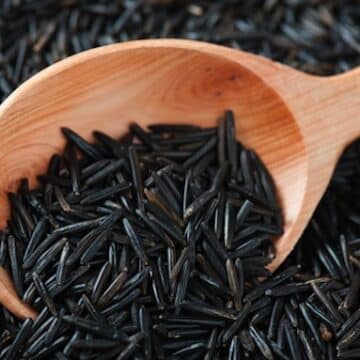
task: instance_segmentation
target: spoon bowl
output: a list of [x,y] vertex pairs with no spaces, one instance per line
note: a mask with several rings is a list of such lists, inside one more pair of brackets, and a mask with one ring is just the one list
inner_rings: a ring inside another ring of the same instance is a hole
[[[144,40],[93,49],[64,60],[39,73],[18,88],[0,107],[0,226],[5,226],[9,213],[7,193],[16,190],[20,179],[24,177],[29,178],[31,186],[36,186],[36,176],[45,170],[50,156],[64,147],[64,140],[60,131],[60,127],[70,127],[89,141],[95,128],[115,136],[123,135],[132,121],[144,126],[152,122],[196,124],[206,127],[215,125],[217,119],[227,109],[234,110],[238,138],[246,146],[255,150],[261,158],[274,178],[283,212],[285,228],[282,236],[274,240],[277,256],[269,267],[274,271],[293,249],[325,190],[337,160],[346,145],[360,134],[360,120],[356,118],[360,108],[360,70],[328,79],[310,76],[258,56],[220,46],[183,40]],[[16,314],[19,309],[10,308],[7,301],[6,306]]]

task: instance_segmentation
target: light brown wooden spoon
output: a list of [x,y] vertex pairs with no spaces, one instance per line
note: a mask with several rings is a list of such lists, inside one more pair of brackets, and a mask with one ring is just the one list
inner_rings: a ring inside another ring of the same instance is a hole
[[[4,226],[8,217],[7,191],[15,191],[20,178],[28,177],[33,187],[36,183],[36,175],[44,171],[51,154],[60,151],[65,143],[59,129],[63,126],[69,126],[86,138],[91,139],[92,129],[98,129],[115,136],[121,135],[127,128],[129,123],[135,121],[144,126],[152,122],[177,122],[212,126],[226,108],[235,111],[237,135],[245,145],[256,150],[274,177],[283,209],[285,222],[285,234],[275,241],[277,256],[270,266],[273,271],[282,263],[297,242],[326,188],[337,160],[347,144],[360,135],[360,69],[355,70],[343,75],[326,78],[310,76],[255,55],[219,46],[183,40],[145,40],[102,47],[79,54],[62,61],[41,72],[19,87],[0,107],[0,226]],[[11,305],[10,291],[5,298],[0,290],[0,301],[18,316],[24,317],[24,312]],[[4,282],[0,273],[0,284]]]

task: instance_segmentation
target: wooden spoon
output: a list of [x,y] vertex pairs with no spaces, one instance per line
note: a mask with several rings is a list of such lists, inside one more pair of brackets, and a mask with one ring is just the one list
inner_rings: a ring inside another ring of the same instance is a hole
[[[278,255],[269,267],[273,271],[283,262],[298,240],[315,209],[328,184],[338,158],[346,146],[360,134],[360,69],[342,75],[326,78],[311,76],[258,56],[219,46],[183,40],[145,40],[102,47],[79,54],[59,62],[36,75],[17,89],[0,107],[0,226],[5,226],[8,214],[7,192],[16,190],[19,179],[28,177],[33,187],[36,183],[36,175],[43,172],[51,155],[63,149],[64,141],[59,129],[64,126],[70,127],[86,138],[91,139],[92,129],[98,129],[117,137],[127,130],[128,124],[135,121],[144,126],[152,122],[177,122],[212,126],[225,109],[233,109],[237,122],[237,135],[245,145],[256,150],[274,177],[283,209],[285,224],[285,234],[274,241]],[[34,315],[11,305],[19,302],[14,293],[8,291],[5,297],[0,290],[0,302],[20,317]]]

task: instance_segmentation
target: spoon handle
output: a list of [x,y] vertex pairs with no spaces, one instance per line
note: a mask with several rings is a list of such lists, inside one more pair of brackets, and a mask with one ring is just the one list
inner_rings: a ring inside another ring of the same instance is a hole
[[319,78],[321,77],[302,76],[303,93],[298,89],[294,93],[292,99],[289,99],[289,103],[298,119],[299,126],[301,127],[305,142],[311,153],[318,158],[321,163],[324,161],[336,162],[343,151],[351,142],[360,136],[360,67],[354,70],[337,76]]
[[245,54],[251,61],[251,68],[279,93],[293,114],[300,128],[308,154],[315,157],[315,163],[323,164],[328,167],[333,167],[347,145],[360,136],[360,67],[340,75],[325,77],[309,75],[293,69],[289,67],[252,54]]
[[360,67],[346,73],[328,78],[321,79],[321,87],[320,97],[317,101],[323,106],[318,106],[319,113],[327,121],[327,125],[330,131],[335,147],[337,147],[339,152],[342,152],[346,146],[360,136]]

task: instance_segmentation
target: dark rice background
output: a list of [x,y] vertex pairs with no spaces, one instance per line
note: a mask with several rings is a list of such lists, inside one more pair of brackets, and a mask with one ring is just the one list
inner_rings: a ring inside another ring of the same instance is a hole
[[[4,99],[23,81],[46,66],[71,54],[96,46],[139,38],[178,37],[209,41],[258,53],[310,73],[328,75],[349,70],[360,63],[360,1],[293,0],[245,1],[181,1],[176,5],[150,5],[145,1],[104,1],[2,0],[0,7],[0,99]],[[330,185],[302,239],[281,270],[286,270],[295,265],[302,265],[297,274],[286,281],[287,287],[278,290],[278,294],[285,294],[284,301],[277,301],[276,291],[266,289],[271,302],[257,318],[253,319],[247,331],[260,347],[264,332],[271,336],[271,317],[274,307],[280,308],[277,321],[285,331],[278,338],[283,338],[289,349],[288,358],[296,358],[298,344],[307,349],[306,358],[317,357],[317,348],[323,348],[322,357],[335,358],[336,353],[344,358],[355,358],[359,356],[360,314],[359,306],[360,230],[360,141],[350,147],[339,163]],[[311,287],[303,283],[312,278],[324,279]],[[349,318],[354,320],[347,327],[344,321]],[[253,297],[264,295],[261,291]]]
[[[0,100],[4,98],[23,81],[46,66],[72,54],[97,46],[141,38],[177,37],[213,42],[257,53],[308,72],[321,75],[329,75],[345,71],[357,65],[360,61],[360,6],[358,0],[223,0],[219,1],[129,0],[111,0],[95,1],[73,0],[1,0],[0,5]],[[165,2],[179,5],[151,5]]]

